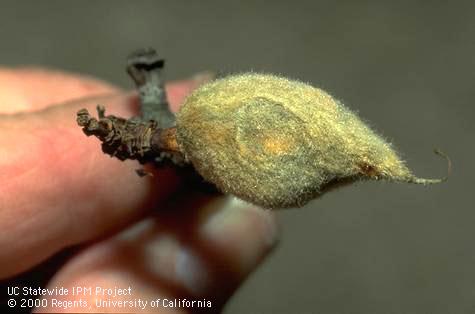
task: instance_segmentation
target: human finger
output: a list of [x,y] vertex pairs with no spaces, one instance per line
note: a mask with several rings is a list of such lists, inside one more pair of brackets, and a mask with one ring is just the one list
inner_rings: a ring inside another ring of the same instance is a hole
[[[46,258],[64,247],[94,238],[116,229],[141,216],[146,209],[167,197],[179,183],[179,179],[171,169],[158,170],[154,177],[140,178],[134,171],[140,166],[134,161],[122,162],[104,155],[97,139],[86,137],[76,123],[75,118],[78,109],[87,108],[92,112],[98,103],[105,104],[110,113],[122,116],[129,116],[137,113],[137,96],[128,94],[120,94],[114,97],[99,98],[73,102],[66,105],[52,107],[37,113],[11,115],[0,118],[0,189],[0,265],[0,279],[22,271]],[[169,99],[176,107],[182,100],[179,96],[197,86],[197,82],[183,82],[169,86]]]
[[56,105],[77,99],[105,94],[117,93],[120,89],[102,80],[88,76],[56,70],[37,67],[5,68],[4,67],[0,69],[0,114],[10,114],[22,112],[29,112],[38,111],[51,106]]
[[[73,312],[85,311],[98,312],[106,311],[127,312],[219,312],[225,302],[248,275],[274,247],[277,239],[278,230],[273,212],[250,206],[230,198],[207,199],[189,195],[175,202],[171,206],[117,235],[89,247],[68,262],[53,278],[49,283],[49,288],[63,287],[71,291],[73,287],[91,288],[91,294],[75,295],[70,294],[63,299],[77,305],[80,299],[84,302],[85,308],[78,306],[67,309]],[[128,289],[130,286],[130,295],[113,297],[103,293],[104,289]],[[109,300],[123,301],[126,306],[121,308],[107,306]],[[170,307],[170,301],[179,301],[178,307]],[[48,311],[57,310],[50,307],[38,311]],[[141,308],[134,300],[143,300]],[[191,305],[191,301],[200,301],[200,305],[196,302]]]

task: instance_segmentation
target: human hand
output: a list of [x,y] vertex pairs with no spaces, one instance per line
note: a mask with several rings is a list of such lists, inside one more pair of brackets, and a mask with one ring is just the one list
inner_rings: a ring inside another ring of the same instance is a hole
[[[180,178],[170,169],[157,169],[153,177],[139,178],[134,170],[140,166],[134,161],[121,162],[102,153],[97,139],[83,135],[75,120],[77,110],[83,107],[93,112],[97,104],[105,104],[108,114],[127,117],[138,113],[137,96],[100,81],[75,75],[37,69],[0,70],[0,278],[7,278],[25,271],[64,248],[80,244],[82,249],[59,269],[50,281],[47,287],[66,287],[70,293],[65,297],[52,296],[65,301],[84,300],[92,307],[52,308],[36,308],[35,311],[70,311],[75,312],[92,311],[135,312],[141,310],[136,307],[114,308],[96,308],[94,287],[111,288],[131,288],[132,295],[114,298],[114,300],[146,300],[167,299],[210,300],[213,308],[204,308],[208,312],[218,311],[242,281],[259,263],[275,244],[277,232],[274,217],[270,212],[224,197],[210,197],[188,189],[180,184]],[[169,101],[175,110],[189,92],[201,83],[202,79],[174,82],[167,86]],[[92,295],[75,296],[71,294],[72,286],[93,287]],[[197,308],[147,308],[143,311],[197,311]]]

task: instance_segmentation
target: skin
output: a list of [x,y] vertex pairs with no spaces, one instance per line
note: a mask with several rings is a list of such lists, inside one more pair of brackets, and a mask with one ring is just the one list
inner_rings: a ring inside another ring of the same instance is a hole
[[[127,93],[109,84],[93,78],[37,68],[0,69],[0,279],[6,280],[29,269],[67,247],[79,246],[79,250],[59,268],[49,282],[48,288],[63,287],[71,290],[75,286],[111,288],[131,288],[132,296],[119,296],[114,300],[182,298],[212,301],[212,311],[219,311],[234,291],[275,245],[278,232],[273,213],[224,197],[210,197],[181,185],[180,179],[172,169],[151,170],[155,176],[140,178],[134,170],[141,167],[134,161],[122,162],[102,154],[98,139],[85,136],[75,122],[76,111],[83,107],[94,113],[96,104],[106,105],[107,113],[126,117],[137,114],[138,103],[135,93]],[[187,94],[204,81],[202,77],[168,84],[167,89],[172,109],[176,110]],[[121,311],[117,308],[95,308],[95,290],[92,295],[55,297],[64,301],[81,299],[91,304],[90,308],[40,308],[35,311],[56,312],[60,311],[83,312]],[[187,308],[146,307],[145,312],[187,312]],[[123,308],[123,312],[139,312],[140,308]]]

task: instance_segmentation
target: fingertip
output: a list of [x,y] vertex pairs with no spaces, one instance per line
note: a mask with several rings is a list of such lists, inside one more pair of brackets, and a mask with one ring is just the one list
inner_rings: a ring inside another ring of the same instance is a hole
[[[276,245],[278,230],[275,219],[272,213],[226,197],[210,198],[205,203],[193,193],[180,198],[185,202],[174,203],[176,211],[163,213],[158,211],[156,217],[150,217],[115,236],[98,243],[86,249],[70,261],[50,282],[51,286],[59,285],[67,287],[78,286],[131,287],[135,297],[146,299],[169,298],[199,300],[210,300],[213,311],[218,311],[247,276]],[[187,210],[178,208],[190,203],[191,199],[197,200]],[[175,226],[172,220],[184,222],[179,226]],[[188,223],[186,219],[194,219],[196,223]],[[174,212],[176,217],[170,217]]]
[[232,259],[239,274],[245,276],[254,269],[265,256],[275,247],[278,242],[279,229],[276,218],[273,212],[254,206],[234,197],[229,197],[228,203],[223,209],[214,213],[202,227],[201,232],[204,238],[211,243],[224,254],[228,255]]
[[0,113],[6,113],[10,114],[18,112],[28,112],[37,111],[48,107],[54,105],[77,99],[98,95],[118,92],[120,89],[102,80],[81,74],[71,73],[64,71],[31,66],[29,67],[7,68],[0,68]]

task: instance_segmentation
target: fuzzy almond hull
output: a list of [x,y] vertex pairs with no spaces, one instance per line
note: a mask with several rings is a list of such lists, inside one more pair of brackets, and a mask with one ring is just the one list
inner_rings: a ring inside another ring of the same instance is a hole
[[282,208],[303,206],[310,200],[327,190],[328,186],[338,182],[351,181],[358,178],[385,179],[408,182],[413,176],[388,143],[366,126],[356,115],[325,92],[306,84],[271,75],[249,73],[228,77],[203,85],[189,96],[177,115],[177,139],[180,149],[203,177],[217,186],[222,192],[233,194],[245,200],[266,208]]

